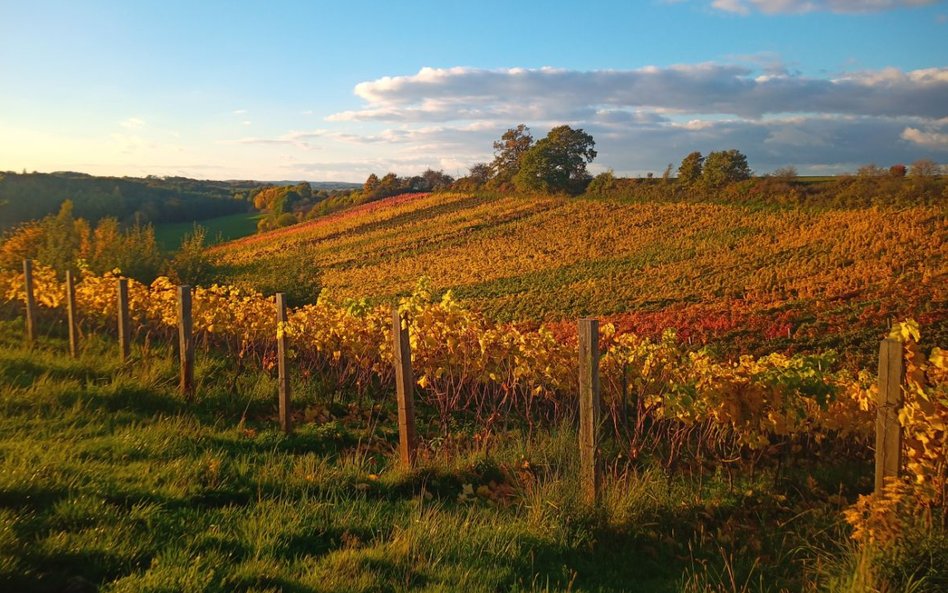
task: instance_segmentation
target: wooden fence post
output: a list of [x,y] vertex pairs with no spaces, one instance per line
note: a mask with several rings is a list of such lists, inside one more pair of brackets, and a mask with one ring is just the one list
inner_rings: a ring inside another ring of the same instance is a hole
[[287,321],[286,301],[284,293],[276,293],[277,338],[278,375],[279,389],[279,417],[282,430],[287,434],[292,431],[290,397],[291,399],[290,384],[286,360],[286,348],[285,325]]
[[599,353],[599,321],[592,319],[581,319],[578,324],[579,342],[579,414],[580,476],[584,499],[589,504],[596,504],[598,500],[599,480],[598,458],[600,403]]
[[131,331],[129,313],[128,288],[128,280],[125,278],[119,278],[117,285],[117,322],[120,356],[121,361],[126,362],[130,355]]
[[32,270],[32,260],[24,259],[23,262],[24,278],[24,282],[26,294],[26,335],[28,346],[32,348],[35,344],[36,340],[36,305],[34,296],[34,292]]
[[70,356],[73,358],[78,358],[78,331],[77,316],[75,296],[75,282],[71,271],[66,271],[66,295],[67,317]]
[[180,376],[179,391],[189,401],[193,398],[194,386],[194,381],[193,377],[194,367],[193,339],[192,334],[193,329],[192,308],[191,287],[187,285],[178,286],[178,334]]
[[886,478],[899,476],[901,465],[902,428],[898,418],[903,399],[902,389],[903,373],[903,344],[899,339],[887,338],[882,341],[880,347],[878,383],[878,401],[876,425],[875,482],[875,492],[881,492]]
[[392,317],[393,339],[393,354],[396,379],[396,387],[398,407],[399,442],[400,461],[406,467],[411,467],[415,461],[417,443],[416,434],[414,408],[414,389],[415,385],[411,363],[411,355],[408,328],[403,326],[403,319],[396,305],[393,309]]

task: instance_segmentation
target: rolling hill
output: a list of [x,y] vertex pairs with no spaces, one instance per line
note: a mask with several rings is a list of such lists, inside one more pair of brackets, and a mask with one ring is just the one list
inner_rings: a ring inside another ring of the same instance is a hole
[[558,197],[529,197],[455,193],[400,196],[352,209],[306,223],[224,244],[212,250],[230,279],[253,285],[258,277],[285,274],[289,283],[303,274],[318,275],[318,285],[335,297],[382,301],[408,294],[423,276],[435,291],[451,290],[464,302],[498,320],[531,323],[542,321],[569,327],[578,316],[600,316],[634,331],[653,334],[674,326],[684,339],[716,343],[728,350],[771,348],[847,347],[867,356],[891,319],[912,316],[929,326],[935,342],[946,332],[945,208],[923,205],[904,208],[749,208],[739,205],[698,203],[639,203]]

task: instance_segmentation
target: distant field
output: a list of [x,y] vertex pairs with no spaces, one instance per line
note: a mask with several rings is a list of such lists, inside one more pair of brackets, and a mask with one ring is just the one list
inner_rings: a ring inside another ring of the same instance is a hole
[[284,265],[319,275],[319,284],[332,295],[381,301],[409,294],[421,277],[429,277],[434,290],[452,289],[461,300],[499,320],[561,322],[570,326],[577,316],[603,316],[637,332],[656,333],[667,327],[680,328],[686,336],[702,341],[725,338],[730,345],[767,344],[767,348],[823,346],[870,348],[893,317],[913,316],[932,327],[935,336],[943,332],[946,315],[945,211],[934,207],[754,211],[735,205],[688,203],[627,204],[567,198],[437,194],[379,202],[300,225],[222,245],[213,250],[238,281],[249,282]]
[[182,238],[193,231],[194,225],[198,224],[206,229],[208,241],[212,244],[236,239],[255,233],[257,226],[257,222],[261,215],[257,213],[238,213],[230,215],[204,220],[190,222],[161,224],[155,227],[156,238],[162,250],[167,251],[176,250],[180,245]]
[[839,178],[836,176],[828,175],[826,176],[799,176],[795,178],[795,181],[803,183],[826,183],[835,181]]

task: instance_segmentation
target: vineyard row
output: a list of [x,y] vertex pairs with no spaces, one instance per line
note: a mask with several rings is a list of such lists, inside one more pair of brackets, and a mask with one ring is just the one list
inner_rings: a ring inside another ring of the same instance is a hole
[[[895,380],[905,404],[893,412],[888,378],[881,392],[874,373],[833,370],[833,354],[744,356],[736,361],[715,361],[706,352],[684,350],[670,330],[659,341],[618,332],[609,324],[577,332],[588,340],[556,338],[546,327],[528,331],[491,321],[457,303],[449,292],[436,301],[423,285],[393,308],[382,306],[367,306],[364,301],[324,301],[288,310],[283,299],[227,286],[177,287],[162,277],[148,286],[113,274],[83,274],[78,282],[60,282],[52,269],[24,261],[24,273],[2,277],[8,299],[26,302],[28,336],[35,338],[35,305],[68,310],[72,352],[77,353],[78,318],[104,329],[117,322],[121,356],[129,356],[132,334],[178,338],[182,365],[181,389],[187,397],[193,396],[193,346],[196,340],[227,351],[243,364],[254,361],[269,373],[277,369],[281,394],[280,416],[285,429],[290,430],[288,358],[308,373],[332,374],[339,385],[349,385],[360,393],[383,393],[397,387],[404,460],[409,461],[414,450],[414,432],[408,425],[414,397],[436,414],[445,430],[458,415],[474,417],[486,433],[517,419],[530,425],[580,414],[582,434],[593,451],[599,438],[588,435],[608,425],[633,461],[644,452],[662,451],[668,464],[692,458],[734,455],[734,451],[759,455],[794,444],[848,441],[868,446],[878,412],[891,413],[885,435],[892,431],[892,416],[906,437],[900,447],[914,481],[930,490],[930,500],[944,501],[948,407],[948,357],[937,347],[926,357],[918,348],[919,329],[912,321],[895,326],[905,357],[905,381]],[[882,407],[875,404],[878,397],[888,398]],[[585,405],[575,394],[587,394]],[[604,419],[595,421],[601,405]]]

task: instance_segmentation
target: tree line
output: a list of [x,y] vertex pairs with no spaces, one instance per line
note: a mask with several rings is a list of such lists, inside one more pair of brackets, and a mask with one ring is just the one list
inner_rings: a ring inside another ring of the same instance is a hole
[[[536,141],[525,123],[507,130],[493,145],[495,158],[489,163],[478,163],[471,167],[469,175],[459,180],[452,188],[462,190],[490,189],[504,191],[580,194],[586,192],[598,193],[610,187],[617,179],[611,170],[594,178],[587,172],[587,165],[597,157],[594,138],[582,129],[574,129],[567,125],[556,126],[543,138]],[[692,186],[699,184],[713,188],[748,179],[752,174],[745,155],[734,148],[710,153],[706,157],[699,152],[692,152],[683,159],[676,179],[681,185]],[[662,179],[671,180],[672,165],[668,166]]]
[[46,173],[25,173],[0,172],[0,231],[56,213],[65,199],[71,201],[76,215],[94,222],[107,217],[115,218],[124,225],[140,225],[199,220],[248,211],[247,199],[249,192],[261,184],[250,181],[202,181],[179,177],[150,177],[140,178],[98,177],[74,172]]
[[886,168],[871,164],[859,168],[855,173],[815,179],[798,176],[796,169],[790,166],[780,168],[767,175],[755,176],[743,152],[733,148],[703,153],[695,150],[684,156],[678,166],[669,163],[660,178],[650,174],[638,178],[617,176],[610,170],[592,177],[585,167],[597,156],[594,139],[582,129],[573,129],[566,125],[553,128],[544,139],[536,141],[525,124],[507,130],[494,145],[494,160],[471,165],[468,175],[457,180],[450,189],[460,191],[541,192],[641,200],[686,200],[731,203],[789,204],[837,207],[862,207],[872,205],[934,203],[948,199],[948,171],[929,159],[918,160],[910,165],[896,164]]

